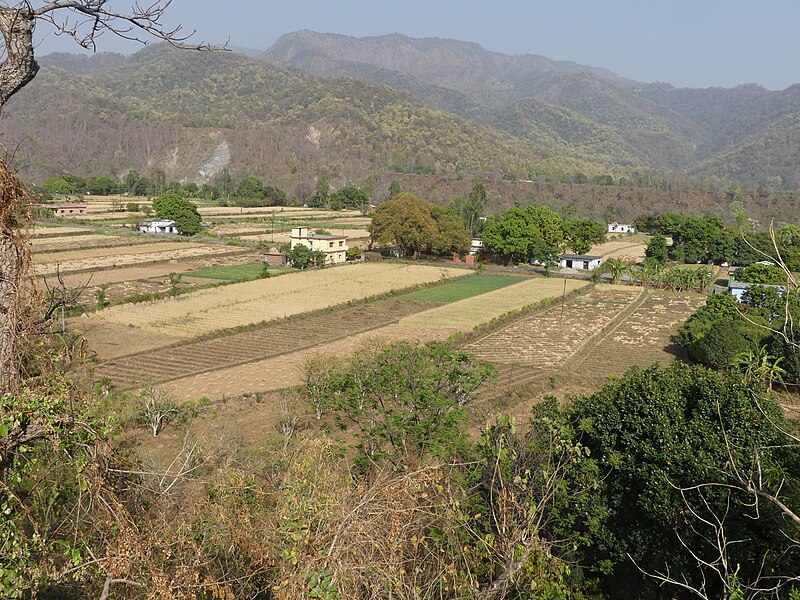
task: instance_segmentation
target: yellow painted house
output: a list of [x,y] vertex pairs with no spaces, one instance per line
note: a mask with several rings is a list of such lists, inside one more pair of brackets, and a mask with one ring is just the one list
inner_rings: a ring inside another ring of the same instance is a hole
[[301,244],[306,246],[313,251],[320,251],[324,253],[326,258],[325,264],[333,264],[344,263],[346,260],[346,254],[348,249],[346,236],[328,235],[321,235],[312,233],[308,227],[294,227],[291,231],[291,237],[290,239],[291,249]]

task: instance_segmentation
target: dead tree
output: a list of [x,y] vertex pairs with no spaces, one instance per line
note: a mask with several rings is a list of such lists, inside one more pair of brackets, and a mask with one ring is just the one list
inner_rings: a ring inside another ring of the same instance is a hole
[[[163,25],[163,17],[173,0],[152,0],[142,6],[134,1],[127,11],[119,11],[111,6],[110,0],[63,0],[43,1],[21,0],[16,2],[0,2],[0,31],[3,37],[3,46],[0,52],[0,112],[9,99],[33,80],[39,69],[35,56],[33,34],[37,24],[49,24],[58,34],[72,37],[80,47],[95,50],[97,39],[106,33],[145,44],[150,40],[165,42],[177,47],[199,50],[212,49],[206,44],[190,44],[189,40],[194,32],[184,33],[180,26],[172,28]],[[28,252],[23,241],[18,234],[14,216],[18,206],[24,199],[24,191],[17,177],[0,160],[0,275],[0,394],[10,393],[16,388],[19,377],[17,359],[18,318],[20,297],[19,290],[24,273]]]

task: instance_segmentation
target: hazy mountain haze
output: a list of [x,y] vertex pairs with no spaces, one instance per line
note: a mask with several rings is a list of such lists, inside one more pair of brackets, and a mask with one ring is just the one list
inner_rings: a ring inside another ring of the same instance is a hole
[[[284,33],[305,29],[363,37],[400,32],[411,37],[442,37],[475,42],[492,51],[510,54],[531,54],[605,68],[621,76],[644,82],[664,81],[678,87],[729,87],[753,81],[775,91],[800,81],[800,45],[796,44],[796,23],[800,22],[800,3],[792,0],[774,0],[764,3],[741,0],[718,2],[680,0],[664,3],[635,0],[542,2],[538,0],[507,0],[473,2],[407,0],[401,3],[377,2],[366,0],[267,2],[260,0],[174,0],[168,14],[168,24],[182,23],[188,29],[197,29],[197,38],[220,44],[229,39],[231,46],[266,50]],[[37,32],[40,55],[55,51],[76,52],[76,45],[69,39],[55,37],[42,27]],[[106,36],[100,46],[105,51],[134,52],[137,46]]]

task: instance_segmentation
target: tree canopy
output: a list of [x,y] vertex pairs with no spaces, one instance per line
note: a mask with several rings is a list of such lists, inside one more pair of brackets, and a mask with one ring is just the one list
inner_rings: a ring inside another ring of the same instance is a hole
[[177,192],[167,192],[167,193],[154,199],[153,202],[153,208],[158,216],[163,219],[170,219],[175,221],[176,227],[181,234],[186,235],[193,235],[200,232],[203,228],[201,224],[201,217],[195,205],[190,201]]
[[624,589],[630,581],[654,589],[659,583],[654,579],[643,579],[637,566],[650,571],[668,572],[698,588],[707,580],[710,597],[724,597],[724,584],[710,564],[699,564],[692,552],[713,562],[719,551],[715,546],[714,529],[708,524],[718,518],[730,539],[748,539],[747,544],[734,544],[722,550],[732,566],[727,576],[735,575],[743,582],[754,583],[764,573],[789,573],[800,558],[797,548],[786,542],[799,530],[782,517],[778,504],[761,503],[759,509],[753,506],[753,493],[742,479],[758,460],[764,492],[796,500],[800,491],[800,450],[784,432],[788,430],[780,407],[759,389],[744,382],[741,377],[675,362],[670,368],[653,367],[640,372],[631,372],[591,396],[577,400],[567,411],[580,439],[600,467],[601,482],[597,491],[604,507],[594,545],[587,548],[586,563],[610,569],[616,589]]
[[420,199],[412,194],[403,192],[379,206],[373,213],[371,222],[368,228],[372,241],[380,245],[396,245],[404,255],[412,252],[415,256],[424,251],[439,253],[464,250],[469,246],[469,240],[464,222],[455,212],[447,208],[435,207],[429,202]]
[[547,264],[553,262],[565,244],[580,254],[588,252],[593,244],[605,241],[605,226],[600,222],[578,220],[573,218],[565,219],[546,206],[530,206],[525,208],[513,207],[506,212],[495,215],[488,220],[482,234],[484,244],[489,250],[503,255],[507,261],[529,261],[533,260]]

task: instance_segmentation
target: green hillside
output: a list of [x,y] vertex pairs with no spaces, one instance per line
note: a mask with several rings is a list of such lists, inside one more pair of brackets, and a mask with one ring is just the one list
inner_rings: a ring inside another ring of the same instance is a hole
[[[406,93],[383,86],[348,78],[320,79],[295,70],[268,65],[233,53],[189,53],[155,46],[139,52],[117,68],[95,75],[80,75],[47,65],[31,85],[9,103],[3,129],[8,139],[33,139],[36,145],[24,145],[27,173],[35,178],[63,170],[90,172],[121,172],[131,167],[146,171],[163,167],[170,178],[202,181],[214,169],[206,163],[221,163],[233,170],[268,174],[282,181],[298,171],[314,174],[321,169],[355,179],[383,171],[417,172],[450,176],[523,174],[585,171],[590,173],[605,172],[608,165],[555,155],[550,148],[486,127],[426,105]],[[219,154],[230,154],[229,160],[219,160]]]

